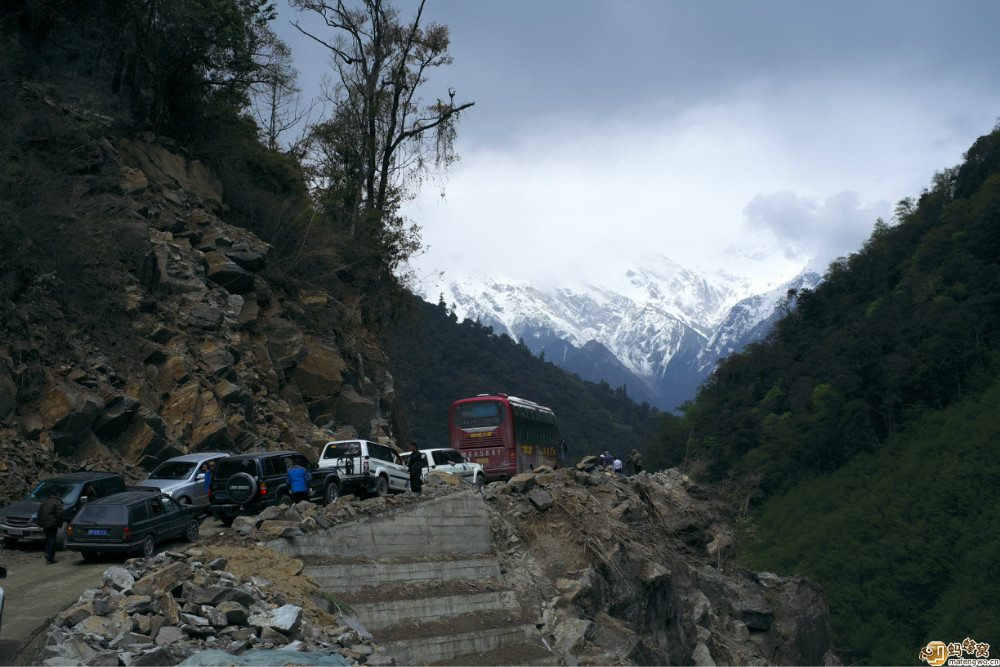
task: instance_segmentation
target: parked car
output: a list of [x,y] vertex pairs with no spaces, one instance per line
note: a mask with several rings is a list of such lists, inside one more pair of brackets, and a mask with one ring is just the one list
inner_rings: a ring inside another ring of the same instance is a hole
[[[2,629],[2,620],[4,604],[4,589],[0,586],[0,629]],[[7,571],[5,567],[0,567],[0,578],[6,578],[7,574]]]
[[340,495],[341,482],[335,469],[318,469],[303,454],[293,451],[280,451],[242,454],[228,457],[217,464],[215,474],[211,482],[210,511],[225,525],[231,525],[236,516],[257,513],[267,506],[292,503],[291,494],[286,481],[287,472],[293,465],[300,465],[310,471],[312,476],[309,489],[310,500],[322,504],[333,503]]
[[197,539],[201,520],[205,516],[202,508],[181,505],[165,494],[146,490],[122,492],[88,503],[80,510],[69,525],[67,532],[66,549],[79,551],[85,559],[92,559],[103,553],[139,552],[143,557],[151,557],[155,552],[155,544],[176,538],[181,538],[190,542]]
[[409,489],[409,473],[395,449],[390,446],[363,440],[329,441],[322,452],[318,463],[319,469],[331,469],[336,471],[340,480],[342,493],[354,493],[359,495],[374,494],[384,496],[391,492],[402,492]]
[[156,467],[145,480],[139,482],[137,486],[159,490],[181,504],[190,504],[204,506],[209,505],[209,499],[205,492],[204,475],[201,471],[202,464],[211,461],[218,462],[230,455],[220,452],[206,452],[179,456],[168,459]]
[[[6,547],[15,546],[18,541],[45,541],[44,531],[37,523],[37,512],[43,500],[52,495],[61,495],[64,510],[63,514],[64,522],[58,533],[56,546],[58,550],[64,549],[66,528],[82,505],[89,501],[127,490],[124,481],[119,474],[106,472],[78,472],[46,479],[39,483],[27,498],[0,509],[0,534]],[[96,491],[96,495],[92,492],[88,495],[84,494],[84,488],[90,488]]]
[[[485,471],[481,464],[468,462],[464,459],[459,451],[449,448],[431,448],[418,450],[426,456],[427,463],[423,471],[423,478],[430,471],[436,471],[456,474],[462,477],[463,481],[481,487],[485,484]],[[408,460],[411,452],[405,452],[401,456],[405,464]]]

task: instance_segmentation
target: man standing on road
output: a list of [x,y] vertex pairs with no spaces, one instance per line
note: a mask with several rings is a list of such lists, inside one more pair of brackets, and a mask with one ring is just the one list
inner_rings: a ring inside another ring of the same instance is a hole
[[309,501],[309,482],[311,479],[311,474],[302,465],[293,465],[288,471],[286,478],[292,497],[295,502],[305,501]]
[[411,441],[410,448],[410,455],[407,461],[407,467],[409,471],[410,483],[410,487],[413,492],[419,494],[422,492],[422,471],[426,464],[426,457],[419,449],[417,443]]
[[59,529],[63,520],[63,503],[58,494],[52,494],[43,500],[39,509],[37,517],[38,524],[44,531],[46,540],[45,545],[45,557],[48,564],[55,563],[56,542]]

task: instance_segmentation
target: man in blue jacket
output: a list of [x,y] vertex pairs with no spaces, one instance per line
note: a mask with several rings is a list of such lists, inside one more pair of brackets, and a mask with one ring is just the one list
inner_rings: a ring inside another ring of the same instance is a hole
[[298,501],[309,501],[309,494],[308,490],[311,477],[310,472],[300,465],[294,465],[289,470],[286,477],[286,483],[288,484],[293,500]]

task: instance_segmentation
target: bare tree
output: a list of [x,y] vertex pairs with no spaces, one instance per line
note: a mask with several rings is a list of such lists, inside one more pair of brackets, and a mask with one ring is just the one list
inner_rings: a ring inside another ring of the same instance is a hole
[[398,204],[435,168],[443,170],[454,160],[455,127],[461,113],[475,103],[455,103],[455,90],[448,90],[448,99],[425,104],[418,95],[430,69],[450,64],[448,27],[435,24],[420,27],[425,0],[421,0],[413,21],[401,23],[398,11],[386,0],[359,0],[353,9],[343,1],[291,0],[297,9],[318,13],[332,33],[328,38],[309,32],[296,22],[296,29],[328,48],[339,81],[326,92],[333,107],[333,117],[317,126],[315,134],[320,147],[318,180],[336,192],[336,198],[352,238],[365,232],[385,243],[403,243],[395,250],[410,254],[420,247],[413,234],[399,234]]
[[264,144],[271,150],[279,150],[282,135],[308,118],[313,108],[313,104],[303,105],[301,91],[296,85],[297,73],[292,64],[292,55],[288,46],[272,34],[265,44],[259,57],[261,69],[258,80],[254,82],[250,89],[253,100],[253,111],[263,135]]

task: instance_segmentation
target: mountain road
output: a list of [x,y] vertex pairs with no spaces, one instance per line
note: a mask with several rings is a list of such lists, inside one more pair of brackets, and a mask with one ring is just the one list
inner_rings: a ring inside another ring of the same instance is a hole
[[[8,569],[7,578],[0,581],[5,593],[0,640],[0,665],[20,664],[16,659],[34,639],[45,630],[53,617],[76,601],[85,589],[101,587],[103,572],[112,566],[121,564],[131,556],[118,554],[103,556],[93,561],[84,560],[78,552],[64,551],[57,553],[55,564],[45,563],[44,550],[42,543],[27,543],[13,549],[0,549],[0,564]],[[214,530],[222,530],[222,524],[209,516],[202,522],[199,541]],[[192,545],[181,541],[170,541],[158,545],[157,552],[187,548]]]

